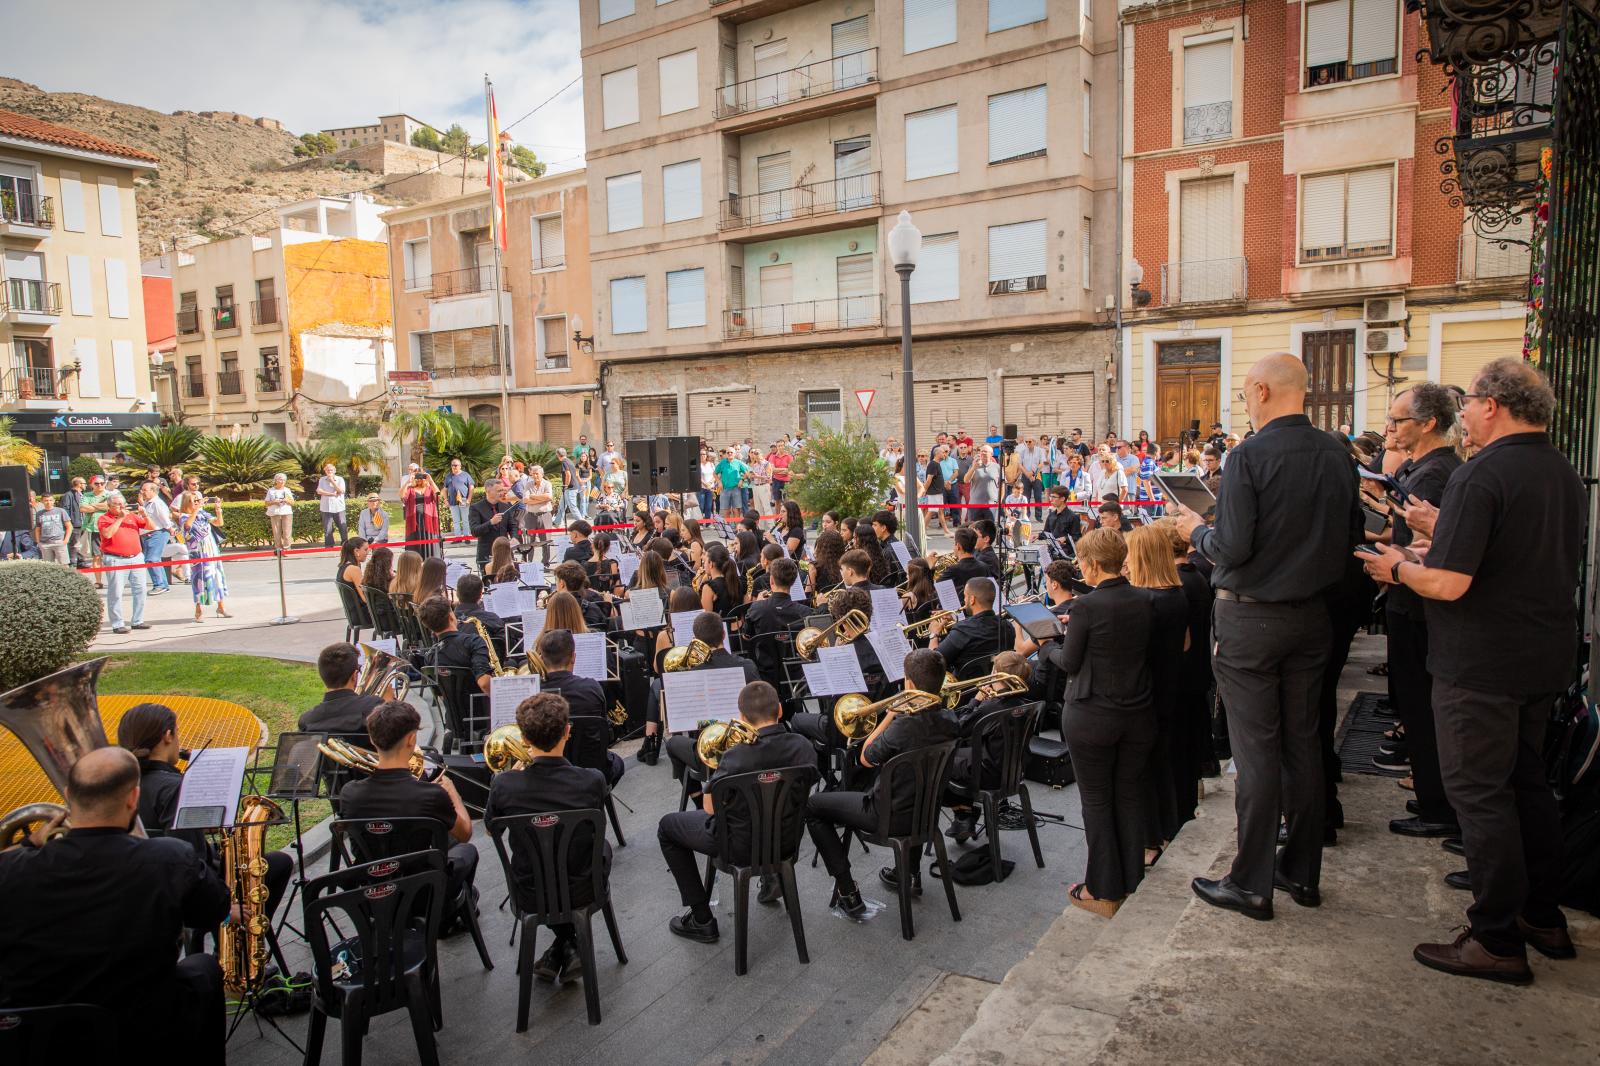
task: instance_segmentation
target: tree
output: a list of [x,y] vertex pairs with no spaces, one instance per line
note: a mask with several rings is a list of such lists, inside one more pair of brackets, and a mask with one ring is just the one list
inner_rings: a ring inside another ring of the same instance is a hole
[[533,151],[521,145],[514,145],[511,150],[511,163],[525,173],[534,178],[542,177],[546,171],[546,164],[538,159]]
[[504,453],[499,435],[492,425],[485,422],[468,420],[459,415],[452,414],[443,416],[448,426],[447,432],[431,435],[424,440],[422,466],[441,479],[452,458],[460,459],[465,470],[480,481],[496,468]]
[[388,420],[389,432],[407,461],[418,461],[422,453],[424,442],[431,442],[437,439],[448,440],[453,430],[449,417],[433,409],[397,410]]
[[413,146],[434,151],[443,151],[440,136],[437,131],[430,127],[424,127],[412,133],[411,142]]
[[294,155],[302,157],[316,157],[326,155],[338,151],[338,144],[331,136],[325,133],[305,133],[300,136],[299,142],[294,149]]
[[327,448],[323,442],[316,440],[280,444],[278,448],[279,456],[292,467],[291,475],[304,480],[320,478],[323,467],[329,457]]
[[196,444],[197,458],[193,465],[204,483],[221,493],[247,495],[268,487],[277,473],[294,474],[294,464],[285,460],[279,444],[264,436],[246,436],[235,439],[227,437],[202,437]]
[[152,463],[164,471],[175,465],[180,466],[190,461],[195,453],[196,443],[202,434],[192,426],[174,424],[162,426],[142,426],[131,429],[116,442],[115,448],[127,456],[130,468],[139,472]]
[[850,423],[841,431],[823,429],[812,436],[791,465],[791,477],[786,496],[797,500],[804,511],[817,514],[832,510],[849,515],[867,514],[881,506],[893,484],[893,473],[880,458],[880,445],[856,423]]
[[0,465],[22,465],[30,473],[36,471],[44,459],[44,453],[42,449],[24,438],[13,435],[11,431],[12,420],[8,417],[0,417]]
[[440,141],[440,149],[453,155],[461,156],[469,154],[472,150],[471,138],[467,131],[457,122],[451,125],[443,135]]
[[330,433],[323,433],[320,424],[316,442],[325,455],[325,461],[331,461],[354,478],[369,470],[387,472],[382,444],[375,434],[358,425],[346,425],[338,427]]

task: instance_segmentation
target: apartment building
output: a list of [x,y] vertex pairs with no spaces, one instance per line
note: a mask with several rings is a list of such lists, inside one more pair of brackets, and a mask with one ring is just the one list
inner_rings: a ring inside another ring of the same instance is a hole
[[334,139],[340,149],[358,147],[387,141],[409,145],[413,134],[424,128],[431,128],[429,124],[403,113],[379,116],[378,123],[355,127],[328,128],[321,131]]
[[275,226],[263,233],[210,242],[180,250],[171,269],[177,336],[176,357],[162,367],[159,401],[178,412],[182,420],[209,434],[261,434],[282,442],[307,438],[323,409],[360,410],[376,416],[387,394],[387,372],[395,367],[387,249],[382,209],[364,194],[317,198],[279,208]]
[[867,426],[878,436],[899,435],[901,284],[887,253],[886,235],[904,209],[924,236],[910,291],[919,438],[959,427],[981,437],[989,424],[1017,423],[1023,434],[1103,429],[1116,336],[1104,329],[1115,282],[1115,10],[1109,0],[675,0],[583,0],[581,5],[594,326],[608,436],[626,439],[684,432],[711,440],[773,439],[785,431],[861,418],[854,392],[876,389]]
[[1441,68],[1418,62],[1419,18],[1400,0],[1302,0],[1258,6],[1184,0],[1123,6],[1125,91],[1123,228],[1129,292],[1121,356],[1121,424],[1169,442],[1196,421],[1244,431],[1247,415],[1235,398],[1254,359],[1276,351],[1294,352],[1310,370],[1309,412],[1318,425],[1381,429],[1391,397],[1408,383],[1432,380],[1467,385],[1473,370],[1491,357],[1520,353],[1529,256],[1525,225],[1484,238],[1442,187],[1436,141],[1451,131],[1450,100]]
[[[429,399],[473,420],[493,424],[507,441],[570,444],[580,435],[601,436],[593,337],[590,286],[587,174],[579,170],[506,185],[506,251],[501,254],[501,276],[496,278],[490,230],[488,189],[480,185],[470,194],[391,211],[388,216],[395,327],[402,368],[430,372]],[[501,347],[496,344],[496,298],[512,356],[505,388],[509,411],[501,415]]]
[[135,178],[156,168],[156,156],[73,129],[8,111],[0,111],[0,414],[12,420],[12,431],[44,448],[46,460],[33,478],[36,489],[63,490],[69,458],[78,454],[111,455],[116,437],[134,426],[155,423],[150,372],[144,352],[144,308],[138,270],[139,246],[135,196]]

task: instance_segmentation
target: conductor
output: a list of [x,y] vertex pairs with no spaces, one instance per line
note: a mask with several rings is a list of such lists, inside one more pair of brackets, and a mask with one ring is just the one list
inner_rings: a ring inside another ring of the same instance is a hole
[[[1212,526],[1180,505],[1178,527],[1214,566],[1214,668],[1219,696],[1226,706],[1238,778],[1236,800],[1238,851],[1230,873],[1219,880],[1194,878],[1193,891],[1206,902],[1261,921],[1273,918],[1273,887],[1283,887],[1301,906],[1318,906],[1324,827],[1323,773],[1319,743],[1317,694],[1332,637],[1324,593],[1341,578],[1348,553],[1363,539],[1355,472],[1348,454],[1304,415],[1308,374],[1300,360],[1284,352],[1257,361],[1246,378],[1242,399],[1256,433],[1232,450]],[[1280,809],[1286,822],[1287,842],[1275,862],[1274,851]]]

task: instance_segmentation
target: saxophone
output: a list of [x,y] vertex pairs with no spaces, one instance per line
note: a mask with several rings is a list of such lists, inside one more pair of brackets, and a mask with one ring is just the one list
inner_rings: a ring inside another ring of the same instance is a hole
[[[491,672],[492,676],[521,675],[536,673],[542,678],[547,672],[542,660],[536,652],[528,652],[526,665],[508,670],[504,668],[496,652],[495,647],[486,626],[480,619],[469,616],[461,621],[473,626],[486,645]],[[523,640],[526,644],[526,634]]]
[[230,995],[238,996],[257,985],[263,975],[269,955],[267,937],[271,921],[266,912],[268,891],[264,881],[267,865],[264,857],[266,825],[283,819],[281,809],[272,800],[257,796],[246,796],[241,799],[234,826],[220,830],[222,873],[240,913],[238,919],[224,923],[217,933],[217,956],[222,969],[225,988]]

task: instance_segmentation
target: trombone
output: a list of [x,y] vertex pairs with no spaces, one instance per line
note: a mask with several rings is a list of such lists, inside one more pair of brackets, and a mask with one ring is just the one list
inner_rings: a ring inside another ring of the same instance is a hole
[[837,698],[832,709],[832,721],[839,733],[851,742],[866,739],[875,729],[884,713],[913,714],[939,707],[942,701],[940,695],[909,688],[877,702],[871,702],[864,693],[848,693]]
[[928,635],[932,625],[937,620],[942,620],[947,624],[955,621],[956,611],[941,609],[933,612],[925,619],[899,626],[904,636],[908,638],[917,637]]
[[871,626],[868,616],[858,609],[852,609],[824,629],[809,626],[801,630],[794,640],[794,647],[799,658],[806,660],[814,659],[820,647],[851,643],[869,630]]
[[952,709],[958,705],[967,692],[987,686],[994,686],[994,690],[990,694],[990,698],[1027,693],[1027,684],[1015,675],[1007,673],[992,673],[964,681],[955,681],[948,675],[938,694],[945,707]]

